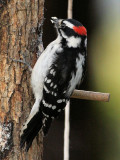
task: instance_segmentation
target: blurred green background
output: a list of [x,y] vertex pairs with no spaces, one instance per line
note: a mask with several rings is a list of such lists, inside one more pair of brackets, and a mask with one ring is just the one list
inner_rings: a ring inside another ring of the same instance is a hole
[[[81,89],[97,91],[102,92],[109,92],[111,95],[109,103],[101,102],[85,101],[81,100],[71,99],[71,123],[70,146],[70,160],[120,160],[120,0],[74,0],[73,17],[78,20],[87,28],[88,32],[88,52],[87,73],[84,82],[81,87]],[[63,159],[63,141],[64,119],[64,114],[62,114],[53,124],[47,137],[44,142],[44,160],[59,160]],[[45,11],[44,36],[43,38],[45,47],[48,43],[55,39],[56,35],[52,25],[49,20],[51,16],[56,16],[60,18],[66,18],[67,14],[67,0],[53,0],[45,2]]]

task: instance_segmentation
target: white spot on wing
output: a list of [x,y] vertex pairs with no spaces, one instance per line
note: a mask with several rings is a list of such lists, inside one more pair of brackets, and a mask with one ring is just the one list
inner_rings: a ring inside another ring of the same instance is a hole
[[48,118],[50,116],[48,115],[43,112],[42,112],[44,116]]
[[56,72],[54,70],[53,75],[54,77]]
[[61,100],[64,102],[65,102],[65,99]]
[[52,106],[50,103],[48,107],[51,108]]
[[[54,77],[55,75],[55,71],[56,70],[52,69],[50,71],[50,75],[51,73]],[[58,50],[57,52],[61,52],[63,50],[59,49]]]
[[51,92],[52,95],[54,95],[54,92]]
[[58,99],[60,100],[57,100],[57,103],[62,103],[62,99]]
[[42,100],[43,103],[45,107],[49,107],[49,104],[44,101],[46,100]]
[[52,106],[53,111],[55,108],[56,110],[56,106]]
[[50,74],[53,74],[54,70],[55,69],[51,69],[50,72]]
[[66,93],[66,89],[65,91],[62,93]]
[[61,109],[59,109],[58,112],[61,112]]
[[57,96],[57,93],[56,93],[52,91],[51,94],[55,96]]
[[51,81],[51,79],[49,79],[45,82],[50,83]]
[[53,83],[51,83],[50,86],[51,88],[53,85]]
[[50,93],[50,92],[44,84],[44,88],[46,92],[46,93]]
[[57,93],[54,93],[54,96],[57,96]]
[[54,89],[57,88],[57,85],[54,85],[53,89],[54,87]]
[[45,83],[47,81],[47,77],[45,77]]

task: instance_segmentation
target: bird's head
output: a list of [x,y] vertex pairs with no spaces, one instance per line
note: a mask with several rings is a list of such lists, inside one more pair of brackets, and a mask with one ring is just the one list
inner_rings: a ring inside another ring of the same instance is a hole
[[[65,39],[70,42],[69,44],[73,45],[75,44],[75,46],[80,44],[77,43],[79,42],[81,42],[81,39],[84,38],[84,40],[88,38],[86,38],[87,36],[87,31],[85,27],[78,21],[73,19],[59,19],[56,17],[51,17],[51,21],[54,25],[58,33],[59,36],[60,34],[60,37]],[[77,42],[76,44],[75,41]],[[74,44],[73,43],[74,40]]]
[[81,36],[87,36],[87,31],[85,27],[78,21],[73,19],[59,19],[56,17],[51,17],[51,22],[55,24],[55,27],[60,34],[65,38],[67,35],[67,37],[74,36],[78,37]]

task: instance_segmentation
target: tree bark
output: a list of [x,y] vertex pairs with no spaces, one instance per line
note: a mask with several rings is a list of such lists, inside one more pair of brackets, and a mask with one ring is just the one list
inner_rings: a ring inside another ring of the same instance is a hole
[[[36,51],[37,53],[37,46],[40,42],[42,37],[38,36],[37,28],[42,24],[44,15],[44,0],[31,0],[33,1],[27,0],[0,0],[0,160],[42,160],[43,147],[42,142],[42,136],[39,134],[33,143],[28,153],[27,154],[23,149],[22,152],[19,146],[20,142],[20,130],[23,124],[27,118],[34,101],[32,91],[30,85],[30,73],[25,65],[20,63],[16,63],[11,60],[11,58],[16,59],[23,59],[23,55],[26,56],[27,61],[31,63],[33,67],[37,57]],[[40,30],[41,34],[38,35],[42,35],[41,29]]]

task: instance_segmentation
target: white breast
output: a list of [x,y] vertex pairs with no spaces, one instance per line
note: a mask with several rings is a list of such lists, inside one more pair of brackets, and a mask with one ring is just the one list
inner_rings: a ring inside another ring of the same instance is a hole
[[44,80],[51,65],[56,57],[55,58],[56,54],[55,53],[60,51],[61,50],[61,46],[60,43],[57,43],[60,41],[59,36],[56,40],[49,44],[47,48],[45,50],[41,55],[37,61],[33,69],[31,79],[31,83],[34,95],[35,95],[35,98],[41,100],[43,95],[43,94],[42,91],[43,93]]

